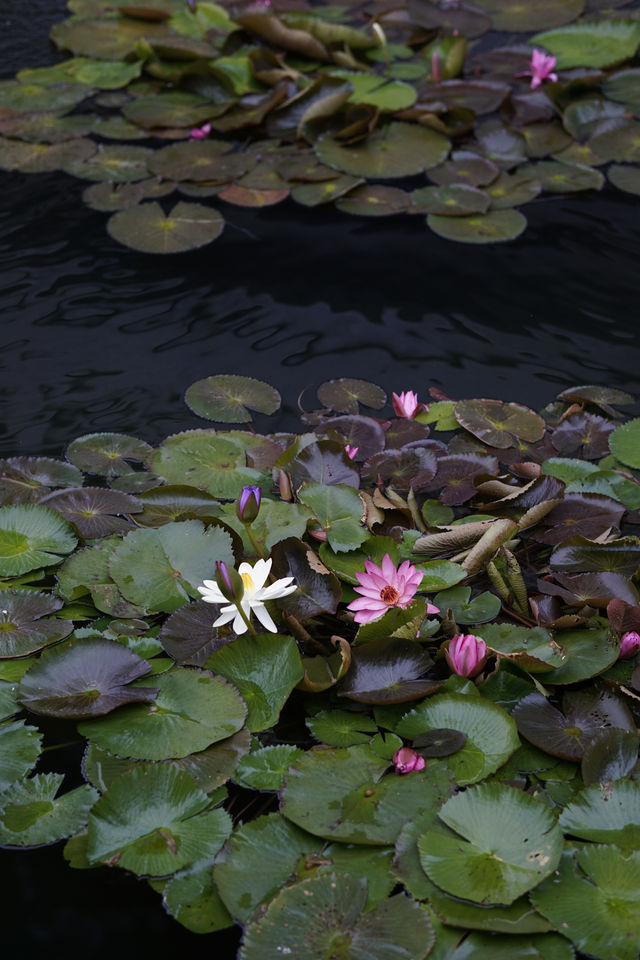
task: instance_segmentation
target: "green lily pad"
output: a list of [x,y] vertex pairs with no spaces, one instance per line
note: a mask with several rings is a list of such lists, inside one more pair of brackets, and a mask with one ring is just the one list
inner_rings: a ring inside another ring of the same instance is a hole
[[[438,166],[431,168],[428,173],[429,180],[440,186],[466,184],[473,187],[484,187],[495,181],[499,174],[499,168],[488,159],[472,152],[460,150],[453,153],[451,159]],[[429,405],[431,410],[433,405]]]
[[632,772],[638,760],[638,750],[639,744],[637,735],[630,731],[612,728],[601,730],[593,741],[587,745],[582,759],[581,770],[585,785],[589,786],[593,784],[614,781],[627,776]]
[[640,23],[630,20],[595,20],[585,21],[536,34],[531,39],[531,44],[540,44],[547,48],[557,59],[557,69],[565,69],[582,66],[597,68],[609,67],[634,55],[640,43]]
[[96,539],[131,529],[131,522],[124,517],[141,511],[141,503],[135,498],[122,492],[95,487],[84,487],[80,489],[51,493],[40,501],[57,512],[72,525],[79,535],[85,539]]
[[[491,958],[491,960],[574,960],[575,953],[572,946],[562,935],[554,933],[538,934],[528,938],[522,936],[508,935],[497,936],[492,934],[472,933],[464,939],[450,956],[450,960],[468,960],[480,958]],[[487,908],[475,908],[479,910]]]
[[23,115],[8,119],[2,126],[5,132],[9,132],[15,137],[29,142],[54,144],[85,137],[94,130],[98,119],[93,114],[75,114],[66,116],[60,111],[51,111]]
[[589,167],[549,160],[528,164],[518,168],[517,174],[536,180],[541,183],[543,191],[552,192],[574,192],[593,189],[601,189],[605,182],[604,175],[599,171]]
[[535,8],[518,0],[477,0],[477,5],[490,14],[493,28],[497,30],[520,32],[527,32],[542,28],[560,27],[574,20],[583,12],[584,0],[537,0]]
[[483,627],[482,636],[489,649],[517,664],[527,671],[534,673],[543,673],[554,670],[563,664],[564,658],[560,645],[553,640],[550,633],[541,627],[529,629],[509,624],[491,624]]
[[122,705],[137,701],[149,703],[155,701],[155,691],[128,685],[149,672],[151,666],[120,643],[100,638],[92,638],[79,641],[69,641],[63,645],[47,652],[32,666],[22,679],[18,694],[20,702],[32,712],[43,715],[61,717],[85,717],[105,714]]
[[20,709],[16,701],[17,688],[17,684],[4,680],[0,680],[0,721],[3,721],[18,713]]
[[185,401],[193,412],[206,419],[229,423],[245,423],[251,421],[250,409],[265,414],[271,414],[280,408],[281,400],[279,392],[264,382],[248,377],[229,375],[218,375],[198,381],[190,386],[185,395]]
[[204,182],[226,182],[247,172],[255,163],[255,157],[250,153],[227,154],[229,144],[223,141],[194,141],[173,145],[156,152],[149,164],[149,170],[157,176],[177,181]]
[[531,201],[539,194],[542,188],[540,182],[527,176],[501,172],[498,178],[493,181],[487,188],[486,192],[491,200],[491,209],[496,210],[511,208]]
[[264,915],[250,922],[245,933],[238,960],[274,960],[281,957],[283,950],[310,960],[321,960],[347,944],[350,955],[356,960],[385,960],[393,954],[404,960],[423,960],[431,948],[434,938],[430,921],[425,911],[411,899],[401,894],[380,903],[372,911],[361,916],[367,897],[367,881],[347,875],[330,874],[310,878],[283,890],[270,904]]
[[218,211],[199,204],[186,203],[181,201],[166,215],[158,203],[147,203],[117,212],[108,220],[107,229],[112,238],[126,246],[144,253],[176,253],[194,249],[209,244],[221,234],[224,226],[224,219]]
[[83,479],[81,471],[71,465],[55,459],[43,457],[15,457],[0,461],[0,504],[17,505],[33,502],[50,489],[60,487],[82,487]]
[[539,415],[523,405],[493,400],[463,400],[455,404],[455,415],[459,424],[483,442],[493,447],[506,448],[512,446],[514,437],[530,442],[535,442],[541,439],[545,430],[545,423]]
[[289,767],[301,757],[303,753],[299,748],[286,744],[263,747],[244,757],[239,762],[234,776],[244,785],[256,790],[279,792],[283,785],[283,780]]
[[396,80],[389,80],[372,73],[364,73],[347,70],[332,70],[330,76],[346,80],[350,83],[353,89],[348,102],[352,103],[373,105],[383,112],[394,112],[409,108],[413,105],[417,97],[416,89],[409,84]]
[[430,229],[439,236],[451,240],[464,243],[475,243],[479,244],[503,242],[517,238],[525,230],[527,223],[526,218],[518,211],[508,209],[491,211],[483,215],[451,218],[431,213],[426,220]]
[[239,691],[248,709],[247,726],[254,733],[274,725],[292,690],[302,678],[304,673],[297,645],[292,637],[273,634],[256,636],[244,634],[209,657],[206,665],[208,669],[228,679]]
[[440,214],[444,216],[467,216],[471,214],[483,214],[489,209],[490,199],[486,192],[473,186],[462,184],[449,185],[419,188],[410,194],[412,212],[434,214]]
[[138,875],[160,876],[170,874],[204,857],[212,857],[231,833],[231,820],[223,809],[208,810],[210,802],[208,795],[198,788],[188,774],[165,764],[152,764],[139,767],[119,777],[93,807],[89,818],[88,859],[93,864],[111,862]]
[[[261,504],[260,513],[251,526],[252,533],[259,545],[263,546],[269,551],[279,542],[289,538],[299,538],[304,535],[307,525],[312,516],[310,508],[300,504],[281,501],[270,501],[263,498]],[[244,537],[245,548],[249,553],[255,548],[247,542],[246,530],[236,515],[235,505],[226,505],[223,514],[226,523]],[[256,482],[248,480],[249,484]],[[262,479],[260,474],[257,479]],[[257,471],[251,471],[254,475]]]
[[396,726],[395,731],[401,737],[412,739],[429,730],[452,729],[466,734],[466,742],[460,750],[446,760],[459,785],[468,785],[483,779],[500,767],[520,745],[515,723],[504,709],[478,696],[455,694],[438,694],[418,706],[405,715]]
[[158,688],[157,700],[150,706],[141,704],[124,707],[106,718],[84,721],[79,726],[80,732],[99,746],[119,756],[147,760],[159,760],[184,757],[203,750],[212,744],[231,736],[243,726],[247,708],[236,689],[220,677],[213,677],[199,670],[184,668],[175,668],[167,673],[142,682],[140,686]]
[[[259,471],[246,466],[246,446],[232,437],[217,434],[212,429],[188,431],[168,437],[150,457],[150,465],[157,474],[170,483],[181,484],[187,483],[216,497],[232,499],[238,496],[245,485],[259,485],[265,478]],[[232,527],[232,517],[225,518]],[[294,535],[292,530],[287,536]]]
[[374,184],[354,188],[346,197],[338,198],[336,205],[341,211],[359,216],[387,216],[407,212],[411,196],[405,191],[392,187]]
[[342,484],[331,486],[310,482],[305,485],[299,493],[298,498],[302,504],[309,507],[327,534],[329,544],[336,553],[357,549],[370,534],[362,524],[363,504],[358,495],[352,488]]
[[18,170],[25,173],[36,173],[54,171],[66,169],[69,164],[88,161],[90,157],[96,153],[96,144],[88,138],[81,138],[53,144],[41,143],[30,143],[19,140],[11,140],[0,137],[0,167],[9,170]]
[[0,576],[16,576],[41,567],[46,567],[60,563],[63,555],[70,553],[78,543],[70,527],[54,510],[38,505],[20,505],[0,507]]
[[40,846],[53,843],[78,832],[86,825],[89,812],[97,798],[97,791],[86,785],[74,789],[60,797],[55,798],[64,778],[64,774],[39,774],[32,778],[15,783],[0,795],[0,845],[10,847],[21,847]]
[[364,183],[362,178],[345,174],[332,179],[319,182],[305,183],[293,186],[291,190],[291,196],[293,200],[305,206],[312,207],[324,204],[339,199]]
[[640,195],[640,170],[635,166],[612,164],[607,171],[607,176],[610,182],[620,190],[636,195]]
[[88,180],[119,182],[132,182],[147,179],[150,175],[147,162],[154,152],[146,148],[135,146],[104,146],[100,145],[87,159],[79,160],[70,160],[64,164],[63,169],[71,175]]
[[75,79],[80,83],[101,89],[119,89],[126,86],[134,79],[140,76],[143,64],[140,60],[132,63],[117,62],[113,61],[90,60],[77,67],[74,71]]
[[151,446],[145,442],[124,434],[96,433],[82,436],[71,442],[66,451],[67,458],[77,467],[86,471],[110,477],[131,473],[133,469],[127,461],[144,462],[152,451]]
[[609,437],[609,447],[613,455],[624,464],[631,467],[640,468],[640,417],[631,420],[614,430]]
[[66,560],[58,572],[58,592],[68,601],[75,601],[89,593],[92,601],[98,610],[116,617],[137,617],[145,614],[144,608],[139,607],[124,598],[114,581],[110,577],[108,567],[110,558],[114,551],[122,542],[120,538],[114,536],[103,540],[94,546],[76,552]]
[[566,659],[563,665],[550,673],[546,673],[544,679],[545,684],[565,684],[576,683],[600,674],[613,664],[618,657],[619,649],[617,638],[608,629],[564,630],[560,635],[560,644]]
[[[467,929],[509,934],[529,934],[529,938],[510,936],[504,948],[509,948],[504,960],[517,956],[517,944],[525,945],[527,960],[531,951],[531,941],[537,939],[535,935],[549,931],[552,925],[532,908],[526,896],[517,899],[510,905],[480,905],[450,897],[434,886],[429,895],[429,901],[438,915],[447,925]],[[487,939],[485,948],[496,949],[501,946],[506,938],[493,938]],[[546,954],[541,954],[539,960],[547,960]],[[531,960],[538,960],[538,955],[531,955]],[[478,942],[474,940],[474,949],[478,948]],[[464,941],[469,944],[470,936]],[[571,955],[565,960],[573,960]]]
[[386,394],[380,387],[367,381],[349,378],[340,378],[324,382],[317,390],[317,396],[322,405],[339,413],[354,415],[359,414],[359,404],[378,410],[382,408],[386,402]]
[[163,903],[168,913],[184,927],[194,933],[207,934],[232,926],[233,920],[221,900],[218,892],[212,880],[210,862],[206,862],[202,865],[197,861],[193,866],[188,867],[174,875],[164,888]]
[[46,619],[42,618],[59,610],[63,603],[53,596],[28,590],[15,590],[9,589],[2,591],[0,598],[0,659],[26,656],[67,637],[73,629],[73,621],[56,618]]
[[122,17],[116,20],[84,19],[68,19],[54,25],[50,33],[50,38],[59,49],[71,51],[74,55],[109,61],[130,59],[135,52],[135,44],[143,38],[150,39],[156,36],[163,36],[167,31],[163,25],[131,18]]
[[560,816],[559,823],[565,832],[581,839],[597,842],[612,843],[624,848],[637,849],[640,844],[640,782],[625,780],[588,786],[582,791],[565,807]]
[[562,858],[557,876],[548,879],[530,894],[533,905],[570,939],[577,949],[605,960],[635,960],[637,953],[637,932],[640,927],[640,851],[622,851],[613,845],[589,844],[576,848],[568,848]]
[[6,107],[13,111],[20,112],[35,112],[51,110],[67,110],[75,106],[92,94],[92,90],[82,83],[63,82],[53,86],[34,84],[5,80],[0,82],[0,107]]
[[367,715],[334,709],[330,711],[322,711],[307,719],[306,723],[313,736],[320,742],[337,747],[344,747],[367,743],[378,730],[376,723]]
[[471,624],[484,623],[494,619],[498,614],[501,608],[501,599],[494,594],[486,591],[471,600],[471,587],[460,585],[438,593],[434,598],[434,604],[442,610],[452,609],[455,621],[459,624]]
[[113,212],[135,206],[146,198],[151,197],[165,196],[173,192],[175,188],[174,182],[162,182],[155,178],[145,181],[139,181],[135,183],[114,184],[104,182],[95,184],[87,188],[82,195],[83,201],[93,209],[105,212]]
[[37,728],[26,725],[23,720],[0,723],[0,791],[4,791],[14,782],[26,776],[36,763],[41,751],[42,734]]
[[353,146],[344,146],[330,136],[322,136],[315,145],[316,156],[329,166],[355,176],[384,179],[415,175],[442,162],[448,153],[449,142],[446,137],[430,129],[395,120],[369,136],[364,143]]
[[563,843],[562,833],[551,812],[538,800],[504,784],[490,783],[475,786],[449,799],[439,811],[439,818],[451,829],[444,833],[434,829],[424,834],[418,842],[421,863],[429,878],[449,894],[477,903],[511,904],[519,897],[537,885],[554,871],[560,860]]
[[230,566],[234,564],[231,536],[220,527],[212,526],[206,529],[201,521],[195,519],[167,524],[157,529],[138,529],[129,533],[111,555],[109,562],[109,573],[126,599],[148,609],[170,613],[188,601],[190,597],[198,598],[197,585],[212,575],[216,561],[223,561]]
[[281,796],[281,812],[288,819],[317,836],[359,844],[393,844],[404,823],[424,810],[437,808],[450,791],[449,772],[441,766],[429,766],[424,770],[399,777],[389,773],[389,761],[378,756],[366,745],[306,752],[289,770]]

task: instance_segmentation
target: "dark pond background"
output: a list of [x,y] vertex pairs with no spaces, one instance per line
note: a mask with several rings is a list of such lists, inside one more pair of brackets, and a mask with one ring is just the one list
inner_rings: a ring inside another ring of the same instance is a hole
[[[455,397],[486,396],[520,401],[539,408],[567,385],[592,382],[638,392],[640,359],[637,318],[640,289],[640,199],[607,188],[601,193],[535,201],[524,208],[530,224],[523,237],[509,244],[481,247],[453,244],[428,232],[421,217],[366,220],[324,209],[306,210],[290,201],[264,212],[226,206],[227,227],[221,239],[202,250],[171,257],[153,257],[128,251],[106,235],[106,215],[87,210],[79,198],[87,184],[62,174],[27,175],[0,173],[0,455],[33,454],[62,455],[66,444],[79,434],[96,431],[130,432],[154,444],[169,433],[200,424],[181,402],[185,388],[197,378],[229,371],[268,380],[283,394],[283,413],[269,422],[279,428],[295,426],[298,393],[333,376],[370,378],[390,390],[416,389],[423,399],[432,385]],[[118,871],[71,871],[63,862],[60,846],[26,854],[3,853],[4,903],[13,931],[2,943],[20,949],[23,957],[49,947],[85,948],[95,957],[143,951],[163,957],[176,950],[226,960],[235,956],[235,937],[198,938],[165,916],[157,898],[144,884]],[[60,59],[46,39],[50,25],[66,15],[62,0],[0,0],[0,77]],[[51,769],[62,769],[71,757],[65,749],[48,755]]]

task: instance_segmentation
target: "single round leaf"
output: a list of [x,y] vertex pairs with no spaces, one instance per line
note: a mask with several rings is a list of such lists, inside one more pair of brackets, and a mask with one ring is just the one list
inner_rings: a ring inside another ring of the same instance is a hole
[[198,248],[215,240],[222,232],[224,221],[220,213],[213,209],[197,204],[181,202],[175,205],[169,214],[165,215],[160,205],[154,202],[142,204],[116,213],[108,220],[107,230],[114,239],[128,247],[146,253],[159,253],[166,254],[182,252]]
[[266,414],[271,414],[279,409],[281,401],[278,391],[264,382],[248,377],[232,375],[217,375],[198,381],[190,386],[185,395],[185,400],[190,409],[203,418],[222,422],[241,423],[249,422],[252,418],[249,409]]
[[41,501],[64,517],[84,539],[97,539],[114,533],[131,529],[131,522],[123,517],[128,514],[140,512],[142,508],[139,500],[125,493],[94,487],[83,487],[82,489],[52,493]]
[[588,744],[584,753],[581,766],[582,777],[587,786],[598,783],[603,783],[617,780],[625,777],[632,772],[638,760],[638,748],[639,744],[637,735],[632,732],[614,728],[601,730],[595,739]]
[[446,216],[467,216],[473,214],[484,214],[488,210],[491,200],[486,192],[470,185],[462,184],[452,184],[440,186],[425,187],[415,190],[410,194],[411,212],[435,214]]
[[0,791],[4,791],[14,782],[26,776],[36,763],[41,751],[41,742],[43,736],[37,728],[26,725],[23,720],[0,723]]
[[323,163],[351,175],[372,178],[395,178],[415,175],[443,161],[447,155],[450,141],[441,134],[427,128],[395,120],[369,136],[367,140],[354,146],[344,146],[328,134],[320,137],[315,146],[316,155]]
[[64,774],[41,774],[15,783],[0,795],[0,845],[10,847],[26,847],[50,844],[81,831],[86,825],[89,812],[97,798],[97,791],[86,785],[74,789],[60,797],[55,798],[64,778]]
[[242,758],[238,764],[234,777],[242,784],[256,790],[280,792],[283,784],[283,779],[289,767],[302,756],[303,752],[297,747],[286,744],[264,747],[253,752]]
[[562,812],[558,821],[565,832],[581,839],[597,842],[612,843],[624,848],[637,849],[640,844],[640,782],[632,780],[621,781],[590,785],[582,790]]
[[640,468],[640,417],[629,421],[614,430],[609,437],[609,447],[613,455],[624,464],[631,467]]
[[107,433],[97,433],[83,436],[73,441],[68,447],[66,453],[68,459],[77,467],[88,472],[109,477],[132,473],[132,467],[127,461],[144,462],[152,451],[150,444],[127,435]]
[[62,555],[72,552],[77,543],[70,526],[55,511],[43,506],[35,505],[19,505],[0,507],[0,576],[5,577],[17,576],[32,570],[61,563]]
[[539,33],[532,37],[530,42],[535,45],[539,44],[545,47],[556,57],[558,70],[581,66],[597,68],[604,68],[632,57],[640,44],[640,23],[632,20],[604,20],[583,21],[560,28]]
[[386,637],[354,648],[352,652],[351,665],[340,687],[340,695],[359,702],[378,704],[401,703],[419,699],[439,689],[442,682],[420,678],[432,664],[431,658],[421,645],[409,640],[403,640]]
[[487,445],[500,448],[507,448],[513,445],[513,437],[532,443],[541,439],[545,431],[545,424],[543,419],[527,407],[513,403],[506,403],[496,400],[464,400],[456,403],[454,410],[459,424]]
[[503,242],[517,238],[525,230],[527,223],[526,218],[518,211],[508,209],[504,210],[490,210],[487,214],[464,217],[445,217],[435,214],[430,214],[427,219],[427,224],[438,236],[451,240],[464,243],[474,243],[481,244]]
[[163,894],[163,903],[168,913],[172,916],[184,927],[194,933],[207,934],[232,926],[233,920],[221,900],[218,892],[212,881],[211,864],[207,862],[201,867],[197,861],[192,867],[188,867],[174,875],[165,886]]
[[521,32],[528,32],[543,27],[548,28],[561,26],[574,20],[583,12],[584,0],[537,0],[534,8],[515,0],[478,0],[478,6],[490,13],[493,29],[498,30]]
[[318,399],[323,406],[340,413],[355,415],[359,414],[359,404],[378,410],[382,408],[386,402],[386,394],[380,387],[367,381],[348,378],[341,378],[323,383],[317,390]]
[[23,657],[67,637],[73,629],[73,621],[56,618],[42,619],[46,615],[58,611],[62,605],[61,601],[53,596],[28,590],[15,590],[5,589],[0,596],[0,659]]

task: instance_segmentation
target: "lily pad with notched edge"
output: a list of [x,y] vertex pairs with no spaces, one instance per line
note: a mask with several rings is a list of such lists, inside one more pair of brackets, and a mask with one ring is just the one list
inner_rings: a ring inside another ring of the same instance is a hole
[[70,464],[47,457],[13,457],[0,461],[0,505],[16,505],[34,502],[52,488],[71,487],[81,487],[83,482],[82,472]]
[[321,526],[326,531],[329,544],[336,553],[356,549],[369,537],[369,532],[361,522],[364,508],[359,496],[352,488],[343,484],[328,486],[313,482],[309,482],[303,487],[298,496],[301,503],[311,509]]
[[0,576],[13,577],[43,567],[51,566],[60,563],[63,556],[69,553],[75,548],[77,541],[68,523],[59,516],[55,511],[41,505],[20,505],[0,507]]
[[293,745],[285,744],[262,747],[239,760],[234,776],[241,784],[260,791],[281,791],[284,777],[289,767],[302,756],[303,751]]
[[94,433],[80,437],[70,443],[66,452],[67,458],[77,467],[88,472],[111,477],[130,473],[134,470],[127,461],[144,462],[153,449],[145,442],[127,435],[111,433]]
[[304,206],[313,207],[327,203],[340,198],[351,192],[355,188],[363,184],[364,180],[360,177],[344,174],[344,175],[320,182],[313,182],[294,185],[291,190],[291,196],[294,201]]
[[518,168],[517,174],[537,181],[542,185],[542,191],[568,193],[592,189],[601,190],[605,182],[605,177],[601,172],[592,168],[579,165],[549,160],[528,164]]
[[143,38],[149,39],[165,35],[167,31],[165,25],[121,16],[118,20],[82,19],[71,18],[55,24],[50,33],[51,40],[60,50],[69,50],[76,56],[83,56],[108,61],[126,60],[131,58],[135,52],[136,43]]
[[458,585],[435,595],[434,602],[441,610],[452,609],[457,624],[475,624],[484,623],[494,619],[499,613],[501,606],[501,601],[496,595],[488,591],[482,593],[471,599],[471,588],[463,585]]
[[588,786],[595,784],[618,780],[629,775],[637,764],[638,758],[639,741],[636,733],[630,731],[611,728],[607,728],[600,731],[595,738],[587,745],[582,759],[581,770],[584,783]]
[[72,640],[43,654],[22,679],[18,692],[19,701],[31,711],[40,715],[60,717],[82,717],[103,715],[125,704],[138,701],[149,703],[155,701],[156,691],[129,685],[149,672],[150,664],[140,658],[121,643],[97,637],[83,640]]
[[562,666],[544,676],[544,684],[567,684],[580,682],[600,674],[613,664],[619,655],[619,643],[612,631],[605,629],[585,629],[564,631],[558,637],[566,658]]
[[62,606],[62,601],[53,596],[29,590],[13,589],[4,589],[0,595],[0,659],[24,657],[68,636],[73,629],[73,621],[56,618],[42,619],[49,614],[56,613]]
[[486,192],[473,186],[462,184],[418,188],[410,193],[411,212],[421,213],[436,214],[447,216],[467,216],[471,214],[483,214],[489,209],[490,199]]
[[495,400],[464,400],[456,403],[454,410],[457,421],[466,430],[490,446],[506,449],[512,445],[514,437],[529,442],[535,442],[541,439],[545,430],[545,423],[539,415],[523,405]]
[[355,647],[352,652],[351,665],[340,687],[339,695],[359,702],[377,704],[401,703],[419,699],[438,690],[443,682],[418,678],[427,671],[432,664],[431,658],[421,645],[409,640],[401,640],[387,637]]
[[[150,463],[159,476],[171,483],[180,484],[188,483],[217,497],[232,499],[238,496],[245,485],[259,485],[265,481],[265,474],[246,466],[247,449],[245,444],[235,438],[217,433],[210,428],[188,431],[168,437],[151,456]],[[224,521],[233,525],[231,516]]]
[[280,408],[281,401],[280,394],[271,386],[261,381],[249,377],[233,375],[217,375],[196,382],[187,389],[185,396],[186,403],[193,412],[206,419],[229,423],[245,423],[251,421],[251,410],[270,415]]
[[510,904],[552,873],[560,860],[563,843],[562,833],[551,811],[539,801],[514,788],[501,784],[489,783],[475,786],[449,799],[440,810],[438,816],[451,829],[440,832],[437,824],[418,841],[421,863],[429,878],[449,894],[481,904]]
[[181,201],[166,215],[158,203],[145,203],[116,213],[108,220],[107,229],[112,238],[129,247],[144,253],[176,253],[194,249],[208,244],[219,237],[224,227],[224,219],[218,211],[205,206]]
[[153,155],[153,151],[139,146],[101,145],[85,160],[73,160],[64,164],[63,169],[68,173],[79,178],[89,180],[117,182],[133,182],[146,179],[150,174],[146,163]]
[[501,172],[499,176],[487,187],[486,192],[490,197],[492,210],[508,209],[533,200],[540,192],[542,188],[540,182],[527,176],[523,176]]
[[124,707],[104,719],[83,721],[79,726],[80,733],[110,752],[122,757],[147,760],[160,760],[188,756],[232,735],[242,727],[247,709],[237,690],[222,677],[214,677],[198,669],[175,668],[164,674],[140,683],[142,687],[156,687],[159,691],[155,703],[149,706],[140,704]]
[[496,180],[499,174],[499,168],[488,159],[472,152],[460,150],[453,153],[451,159],[438,166],[431,168],[428,173],[428,179],[439,186],[466,184],[473,187],[484,187]]
[[204,857],[213,857],[230,834],[232,825],[229,815],[222,809],[206,810],[210,802],[208,795],[198,788],[188,774],[166,764],[149,764],[137,768],[119,777],[93,807],[90,814],[87,854],[90,863],[95,865],[110,862],[139,875],[159,876],[170,874]]
[[560,815],[559,823],[566,834],[585,840],[615,844],[619,847],[636,850],[640,844],[640,783],[632,779],[586,786],[565,808]]
[[584,0],[536,0],[535,8],[518,0],[476,0],[477,5],[490,14],[493,29],[518,32],[527,32],[542,28],[560,27],[573,21],[583,12]]
[[557,69],[565,69],[579,67],[605,68],[632,57],[640,44],[640,23],[630,20],[605,20],[583,21],[563,27],[539,33],[532,37],[530,42],[535,45],[541,44],[557,58]]
[[273,547],[271,556],[273,562],[272,573],[276,578],[293,577],[297,588],[295,592],[279,601],[279,608],[290,613],[302,620],[325,613],[334,614],[342,597],[342,589],[338,578],[325,567],[311,548],[296,538],[283,539]]
[[609,437],[609,448],[615,457],[627,466],[640,468],[640,418],[631,420],[614,430]]
[[381,409],[386,401],[386,394],[380,387],[367,381],[348,378],[341,378],[327,381],[317,388],[317,395],[320,402],[324,406],[339,413],[354,415],[359,414],[359,404],[375,409]]
[[560,644],[556,643],[549,632],[540,627],[530,629],[509,624],[489,624],[482,628],[482,637],[489,649],[501,656],[510,660],[528,672],[541,673],[553,670],[562,665],[564,658]]
[[233,920],[221,900],[211,876],[211,863],[204,858],[204,863],[197,861],[191,867],[187,867],[173,875],[165,887],[163,894],[163,903],[167,912],[189,931],[200,934],[208,934],[232,926]]
[[67,168],[67,164],[86,161],[96,153],[96,144],[88,138],[75,139],[53,144],[24,142],[20,140],[11,140],[0,136],[0,168],[8,170],[18,170],[24,173],[35,173],[55,171]]
[[41,742],[44,735],[36,728],[25,724],[24,720],[18,720],[0,723],[0,791],[4,791],[14,782],[26,776],[35,764],[41,752]]
[[350,192],[348,196],[340,198],[336,201],[337,208],[344,212],[361,216],[388,216],[407,212],[410,201],[410,195],[405,191],[392,187],[376,184],[360,186]]
[[146,199],[168,195],[174,191],[176,185],[171,181],[164,182],[155,177],[149,180],[132,183],[116,184],[103,182],[92,185],[83,192],[82,199],[90,208],[104,212],[113,212],[132,207]]
[[131,522],[124,516],[140,512],[142,508],[140,502],[135,498],[122,492],[95,487],[84,487],[76,490],[57,492],[50,494],[41,501],[57,512],[74,527],[78,534],[85,539],[98,539],[119,532],[131,530]]
[[89,812],[97,798],[97,792],[91,787],[84,785],[55,798],[64,778],[63,774],[38,774],[37,776],[15,783],[0,795],[0,845],[8,847],[26,847],[50,844],[81,831],[86,824]]
[[394,178],[415,175],[443,161],[448,153],[449,140],[441,134],[427,128],[395,120],[372,134],[363,143],[352,146],[344,146],[328,135],[321,136],[315,145],[315,153],[323,163],[356,177],[381,178]]
[[209,656],[222,646],[234,639],[233,635],[222,634],[212,625],[221,613],[218,605],[207,603],[201,599],[182,606],[163,622],[158,637],[167,653],[181,665],[203,666]]
[[517,238],[525,230],[527,223],[526,218],[518,211],[507,209],[490,211],[486,214],[455,218],[445,217],[435,214],[430,214],[427,219],[427,224],[437,235],[446,239],[463,243],[470,243],[481,244],[503,242]]

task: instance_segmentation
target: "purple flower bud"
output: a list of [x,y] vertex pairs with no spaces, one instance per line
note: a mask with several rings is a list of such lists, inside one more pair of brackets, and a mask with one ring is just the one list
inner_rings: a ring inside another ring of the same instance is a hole
[[425,761],[423,757],[410,747],[403,747],[396,752],[393,757],[393,761],[396,773],[404,774],[425,769]]
[[458,675],[469,678],[476,676],[482,669],[487,659],[487,650],[485,642],[480,638],[472,634],[467,635],[459,634],[452,638],[445,652],[445,657],[452,671]]
[[234,568],[229,568],[224,561],[216,561],[215,566],[215,581],[220,591],[224,597],[233,603],[240,602],[244,594],[244,585],[242,579],[238,573]]
[[261,491],[259,487],[253,486],[245,486],[243,489],[236,502],[236,513],[241,522],[245,524],[251,524],[256,518],[259,512],[261,500]]
[[622,635],[620,642],[620,648],[619,659],[632,659],[640,650],[640,634],[634,631],[628,631]]

